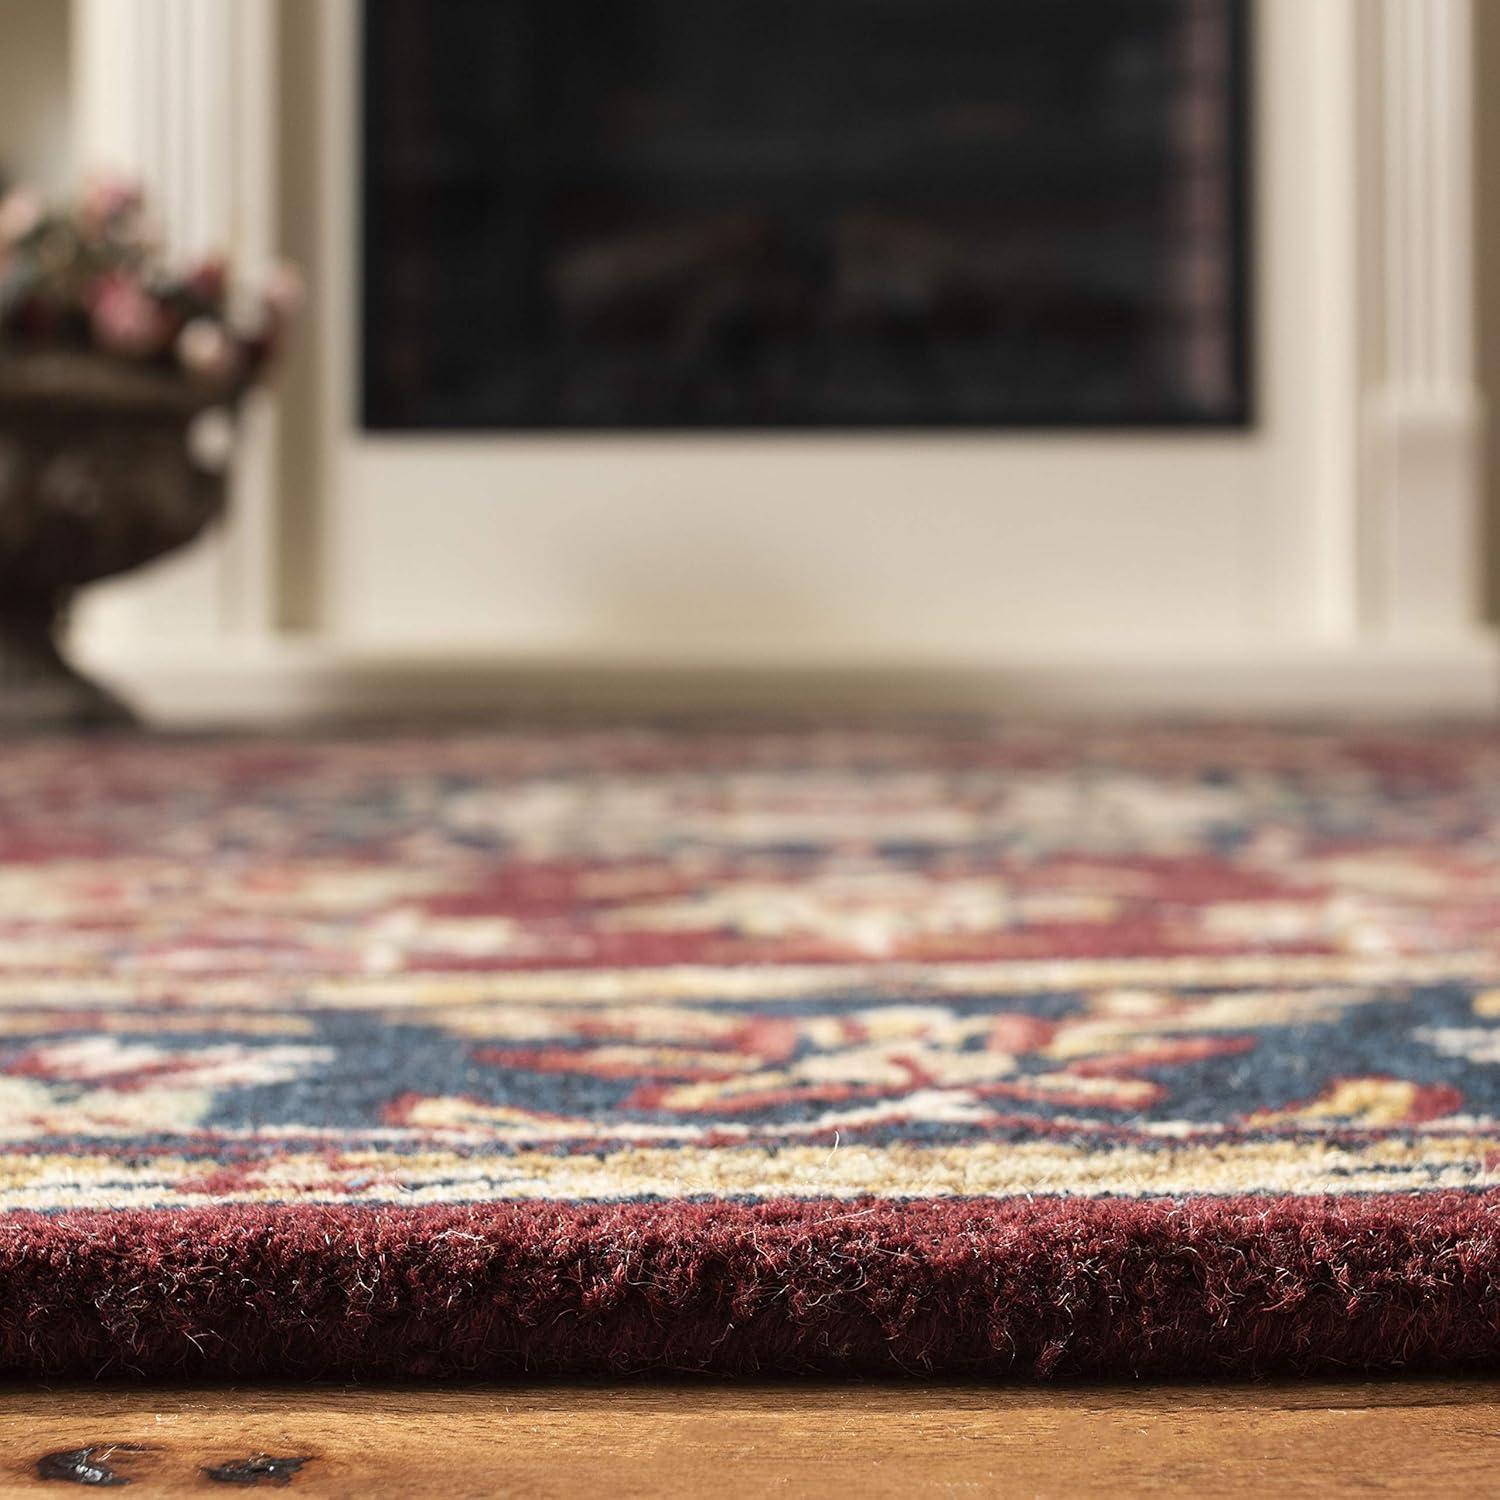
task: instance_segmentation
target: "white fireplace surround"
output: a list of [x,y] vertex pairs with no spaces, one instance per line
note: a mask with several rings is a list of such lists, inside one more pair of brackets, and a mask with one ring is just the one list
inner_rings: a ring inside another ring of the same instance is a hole
[[[1244,432],[819,436],[373,436],[356,427],[357,4],[317,0],[308,97],[291,99],[276,30],[291,14],[274,0],[74,0],[76,158],[137,172],[162,205],[171,243],[185,251],[223,244],[254,267],[278,246],[278,130],[296,130],[316,170],[319,226],[311,271],[317,390],[281,419],[302,435],[278,454],[275,407],[253,412],[232,520],[214,542],[145,576],[102,588],[79,612],[80,652],[166,717],[187,720],[556,703],[616,709],[822,704],[1148,712],[1487,713],[1500,706],[1500,652],[1480,616],[1479,474],[1483,416],[1473,354],[1472,0],[1259,0],[1253,7],[1255,426]],[[286,514],[309,506],[322,540],[312,593],[288,630]]]

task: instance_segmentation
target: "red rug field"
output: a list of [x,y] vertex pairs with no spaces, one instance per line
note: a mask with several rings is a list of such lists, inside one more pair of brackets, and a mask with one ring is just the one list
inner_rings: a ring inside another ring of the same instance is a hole
[[1104,1374],[1462,1366],[1500,1355],[1500,738],[1489,734],[1037,729],[960,724],[894,729],[575,730],[309,740],[24,742],[0,754],[0,1374],[37,1376],[280,1376],[844,1372]]

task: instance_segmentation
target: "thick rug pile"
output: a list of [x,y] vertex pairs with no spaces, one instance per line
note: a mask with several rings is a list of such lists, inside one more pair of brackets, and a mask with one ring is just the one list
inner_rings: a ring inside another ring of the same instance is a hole
[[635,1371],[1113,1373],[1456,1365],[1494,1360],[1500,1342],[1500,738],[1476,733],[1334,736],[1235,729],[1123,732],[948,726],[907,730],[526,732],[330,741],[23,743],[0,753],[0,1374],[418,1375]]

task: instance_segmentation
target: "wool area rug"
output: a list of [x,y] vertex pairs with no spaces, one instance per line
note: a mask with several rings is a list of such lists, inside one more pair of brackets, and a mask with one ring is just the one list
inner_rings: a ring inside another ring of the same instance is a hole
[[381,1376],[873,1372],[1100,1375],[1472,1366],[1500,1350],[1500,737],[1469,731],[1412,734],[1025,728],[951,723],[900,728],[520,731],[311,740],[27,742],[0,754],[0,1373],[12,1376]]

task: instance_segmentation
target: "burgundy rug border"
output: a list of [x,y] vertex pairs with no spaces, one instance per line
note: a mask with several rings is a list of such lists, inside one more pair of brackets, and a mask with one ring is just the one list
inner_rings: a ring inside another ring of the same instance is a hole
[[0,1216],[0,1376],[39,1378],[416,1378],[541,1376],[871,1374],[1112,1377],[1480,1367],[1500,1364],[1500,1190],[1308,1197],[803,1199],[582,1203],[532,1199],[456,1205],[240,1204],[204,1207],[10,1212]]

